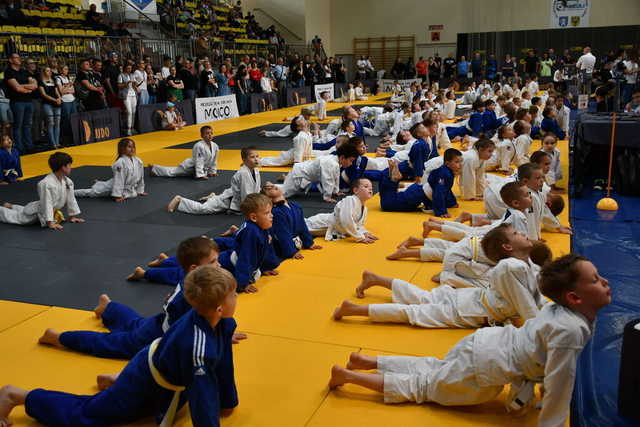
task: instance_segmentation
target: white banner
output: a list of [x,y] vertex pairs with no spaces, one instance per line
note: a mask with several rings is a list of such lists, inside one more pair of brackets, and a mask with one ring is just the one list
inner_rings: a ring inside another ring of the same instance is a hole
[[325,91],[329,92],[329,100],[334,100],[334,86],[333,82],[328,84],[324,84],[316,85],[314,86],[315,96],[317,102],[320,98],[320,94]]
[[[380,92],[392,92],[393,85],[396,80],[392,79],[380,79],[378,82]],[[412,83],[416,82],[417,83],[421,83],[421,79],[402,79],[397,81],[400,86],[401,86],[403,91],[404,91],[410,87]]]
[[130,0],[129,2],[125,2],[125,10],[128,12],[140,12],[144,13],[154,20],[157,15],[157,6],[155,0]]
[[588,27],[591,3],[592,0],[550,0],[550,28],[584,27]]
[[198,124],[226,119],[239,117],[239,114],[235,95],[227,95],[229,96],[224,96],[204,98],[198,98],[195,100],[196,122]]

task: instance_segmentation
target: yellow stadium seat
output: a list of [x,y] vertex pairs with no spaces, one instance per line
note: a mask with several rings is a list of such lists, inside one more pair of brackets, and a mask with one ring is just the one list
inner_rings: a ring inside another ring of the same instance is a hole
[[17,29],[13,26],[6,25],[2,27],[2,31],[4,32],[11,33],[17,33]]

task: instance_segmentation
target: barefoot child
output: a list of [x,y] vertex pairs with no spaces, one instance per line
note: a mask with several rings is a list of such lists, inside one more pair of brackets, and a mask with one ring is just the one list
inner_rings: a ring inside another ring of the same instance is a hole
[[371,181],[365,178],[361,178],[351,182],[351,190],[353,194],[346,197],[337,203],[332,213],[317,214],[305,220],[311,234],[319,236],[323,235],[326,241],[337,240],[348,237],[352,237],[359,243],[374,243],[378,238],[366,230],[365,225],[367,214],[366,201],[370,199],[373,195],[373,190]]
[[285,138],[291,136],[297,132],[297,125],[295,124],[298,118],[302,118],[308,121],[310,121],[313,114],[313,109],[309,107],[302,107],[300,115],[293,117],[285,117],[283,121],[290,121],[291,123],[277,131],[259,130],[259,136],[264,137],[280,137]]
[[440,167],[430,172],[427,178],[422,184],[416,183],[412,184],[403,191],[398,191],[399,182],[402,176],[395,161],[389,161],[389,177],[384,173],[379,186],[381,210],[386,211],[392,211],[409,212],[417,210],[420,205],[424,205],[425,209],[433,209],[435,216],[449,217],[447,209],[458,206],[456,199],[451,190],[455,176],[459,174],[462,167],[462,152],[452,148],[445,151],[443,158],[444,164]]
[[52,172],[40,181],[37,186],[39,200],[29,203],[25,206],[4,203],[0,208],[0,222],[21,225],[33,224],[39,221],[41,226],[54,230],[63,230],[61,223],[65,220],[61,210],[66,206],[70,223],[81,223],[85,220],[78,217],[80,210],[74,195],[74,183],[69,177],[72,167],[72,157],[65,152],[55,152],[49,158],[48,163]]
[[[98,305],[95,309],[96,317],[102,320],[104,326],[112,332],[107,333],[88,331],[72,331],[60,333],[48,328],[39,340],[39,344],[46,344],[69,349],[99,357],[130,359],[154,340],[162,336],[164,332],[184,314],[192,308],[184,298],[182,283],[178,283],[174,291],[168,296],[163,305],[163,312],[151,317],[144,318],[126,305],[113,301],[105,294],[100,296]],[[218,261],[218,247],[212,240],[206,237],[196,237],[187,239],[180,243],[177,250],[177,258],[183,271],[188,272],[195,270],[198,266],[207,265],[219,266]]]
[[92,396],[82,396],[40,389],[30,391],[11,386],[4,386],[0,391],[0,425],[10,426],[9,415],[14,406],[24,405],[27,413],[39,422],[50,425],[90,426],[122,424],[153,415],[162,426],[172,425],[175,414],[185,402],[189,403],[191,423],[198,426],[218,426],[221,411],[229,412],[238,405],[238,400],[233,371],[232,336],[237,323],[233,319],[237,298],[233,276],[223,269],[211,266],[202,266],[190,273],[185,279],[184,295],[187,301],[193,308],[169,329],[162,338],[158,338],[138,353],[117,377],[111,386]]
[[11,137],[8,135],[3,135],[0,140],[0,185],[4,185],[14,183],[23,176],[21,166],[20,155],[18,151],[14,146]]
[[188,199],[178,195],[173,198],[167,207],[168,212],[174,212],[176,209],[181,212],[200,215],[217,213],[221,212],[236,213],[240,213],[240,206],[242,202],[249,194],[258,193],[261,187],[260,173],[258,169],[260,159],[258,151],[253,147],[244,147],[241,151],[241,157],[243,164],[237,172],[232,176],[230,188],[225,189],[220,195],[212,193],[198,201]]
[[504,224],[492,229],[482,240],[482,246],[490,260],[498,264],[491,273],[491,285],[488,289],[478,288],[470,288],[456,289],[447,285],[442,285],[430,291],[425,291],[405,281],[378,276],[370,272],[363,272],[363,280],[356,290],[356,296],[363,299],[365,290],[373,286],[381,286],[391,290],[393,304],[372,304],[360,305],[345,301],[335,310],[334,317],[337,321],[346,316],[368,316],[372,322],[406,323],[426,328],[478,328],[489,324],[502,323],[512,318],[519,317],[525,320],[535,317],[544,302],[537,288],[537,274],[540,269],[529,260],[532,245],[526,236],[517,232],[509,225]]
[[136,149],[135,142],[129,138],[123,138],[118,142],[116,162],[112,164],[113,178],[107,181],[96,181],[92,187],[88,189],[79,189],[75,190],[75,197],[112,197],[117,202],[122,202],[129,198],[134,198],[138,196],[146,196],[144,180],[144,169],[143,162],[136,155]]
[[465,200],[481,200],[486,184],[485,171],[486,167],[486,163],[492,156],[495,149],[495,143],[491,140],[487,138],[480,138],[475,143],[472,149],[465,151],[462,155],[462,169],[460,175],[459,183],[461,196]]
[[[599,275],[595,266],[584,257],[571,254],[559,258],[542,269],[540,280],[540,291],[555,302],[544,306],[539,314],[519,328],[512,326],[484,328],[462,339],[442,360],[430,357],[383,356],[371,357],[353,353],[346,368],[333,366],[330,388],[352,383],[383,393],[385,403],[397,403],[411,401],[418,403],[433,402],[443,405],[476,405],[493,400],[502,392],[504,385],[511,384],[512,389],[506,402],[508,410],[525,410],[533,405],[533,383],[543,383],[545,391],[538,419],[539,426],[564,426],[567,418],[576,372],[577,359],[592,334],[592,328],[598,311],[610,303],[611,293],[607,280]],[[378,373],[359,373],[354,370],[378,369]],[[515,398],[529,394],[531,401]],[[519,393],[528,387],[531,393]]]
[[285,166],[302,162],[311,158],[313,146],[313,137],[310,132],[309,122],[302,117],[298,117],[295,121],[295,129],[297,133],[292,142],[292,148],[286,151],[282,151],[278,157],[266,157],[261,159],[261,166],[266,167]]
[[268,182],[261,188],[261,193],[270,198],[273,206],[272,210],[273,220],[271,229],[272,243],[276,255],[281,259],[287,259],[289,258],[300,259],[304,258],[300,251],[304,249],[316,250],[322,247],[314,244],[313,237],[309,230],[305,221],[303,209],[297,204],[289,201],[284,198],[282,189],[278,186]]
[[151,176],[173,177],[182,176],[194,176],[198,179],[206,179],[217,175],[217,164],[219,147],[213,140],[213,131],[212,127],[207,125],[200,128],[200,134],[202,139],[195,144],[192,150],[192,156],[184,161],[176,167],[168,167],[149,164]]
[[278,275],[276,270],[277,264],[274,260],[275,255],[270,240],[269,230],[272,226],[273,217],[271,200],[263,194],[249,194],[240,206],[242,212],[245,216],[246,220],[235,234],[233,248],[223,251],[219,258],[220,264],[234,275],[236,279],[238,292],[253,293],[259,291],[253,284],[260,278],[261,274],[270,275]]

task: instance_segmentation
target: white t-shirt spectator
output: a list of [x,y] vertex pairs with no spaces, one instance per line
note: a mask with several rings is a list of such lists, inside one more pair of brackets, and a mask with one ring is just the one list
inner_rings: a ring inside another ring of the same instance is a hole
[[166,79],[170,74],[170,68],[165,66],[164,65],[161,69],[161,75],[163,79]]
[[596,59],[594,55],[590,52],[583,55],[577,60],[576,66],[579,70],[584,71],[588,73],[593,73],[594,67],[595,67]]
[[121,73],[118,77],[118,83],[127,83],[126,87],[120,88],[120,96],[123,100],[128,97],[136,97],[137,93],[133,86],[136,83],[130,84],[128,82],[135,82],[133,74],[129,74]]
[[[626,66],[626,71],[633,72],[633,71],[637,71],[639,67],[637,63],[633,61],[629,60],[627,60],[622,63]],[[629,74],[625,74],[626,83],[629,84],[635,84],[637,80],[637,72],[635,73]]]
[[145,71],[141,70],[136,70],[133,74],[135,82],[139,85],[138,88],[140,90],[147,90],[147,74]]
[[260,81],[261,88],[263,93],[271,93],[272,91],[271,79],[267,77],[262,77]]
[[[61,86],[63,86],[70,83],[69,77],[61,75],[57,75],[55,79],[57,83]],[[71,102],[75,101],[75,96],[72,94],[66,94],[61,97],[63,102]]]

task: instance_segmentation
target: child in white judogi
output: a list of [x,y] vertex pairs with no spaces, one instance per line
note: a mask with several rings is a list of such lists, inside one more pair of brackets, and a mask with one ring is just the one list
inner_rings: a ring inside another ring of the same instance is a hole
[[0,222],[21,225],[33,224],[39,221],[41,226],[56,230],[63,230],[61,223],[65,220],[61,210],[66,206],[70,223],[81,223],[85,220],[78,217],[80,210],[74,194],[74,184],[70,178],[72,159],[67,153],[57,152],[50,156],[48,162],[52,172],[43,178],[37,185],[39,200],[31,202],[24,206],[5,203],[0,207]]
[[293,138],[293,144],[292,148],[286,151],[282,151],[278,157],[266,157],[261,159],[261,166],[266,167],[285,166],[306,161],[312,157],[313,145],[314,138],[309,131],[309,122],[302,118],[298,118],[295,125],[298,131],[297,135]]
[[117,202],[121,202],[129,198],[134,198],[140,195],[145,196],[144,172],[144,168],[142,160],[135,156],[136,151],[135,142],[129,138],[122,138],[118,144],[118,159],[112,165],[113,178],[106,181],[96,181],[92,187],[88,189],[78,189],[74,192],[76,197],[113,197]]
[[154,165],[150,164],[150,174],[153,176],[170,177],[185,176],[194,176],[198,179],[206,179],[217,175],[217,164],[219,148],[217,144],[213,141],[213,130],[211,126],[202,126],[200,132],[202,139],[195,144],[192,150],[192,157],[185,159],[181,164],[176,167],[169,167]]
[[516,165],[519,166],[529,162],[529,153],[531,145],[533,141],[530,135],[531,125],[527,122],[522,120],[518,120],[513,126],[516,137],[514,142],[516,147]]
[[328,91],[324,91],[319,94],[320,96],[315,106],[315,113],[319,121],[320,120],[326,120],[327,116],[326,108],[330,95]]
[[371,181],[365,178],[360,178],[351,183],[351,190],[353,194],[346,197],[337,203],[332,213],[318,214],[305,219],[308,228],[312,235],[317,236],[323,235],[327,241],[337,240],[352,236],[359,243],[372,243],[379,239],[376,236],[368,232],[365,226],[367,215],[366,201],[370,199],[373,195],[373,190]]
[[560,152],[557,147],[558,138],[552,134],[548,134],[542,139],[541,146],[541,151],[545,152],[551,159],[550,171],[545,176],[546,183],[554,190],[562,190],[562,188],[556,186],[557,182],[563,178],[560,161]]
[[485,171],[486,166],[485,162],[491,158],[495,149],[495,143],[487,138],[480,138],[474,145],[473,149],[463,152],[463,166],[459,181],[461,197],[466,200],[477,200],[481,199],[486,186]]
[[260,174],[258,168],[260,160],[258,151],[253,147],[244,147],[241,151],[241,156],[243,163],[239,170],[232,176],[230,188],[225,189],[219,196],[213,193],[197,201],[188,199],[178,195],[173,198],[167,207],[168,212],[174,212],[176,209],[181,212],[192,214],[210,214],[222,212],[240,213],[240,205],[247,195],[260,192],[261,188],[261,183]]
[[499,172],[507,173],[511,173],[511,164],[516,164],[517,155],[516,144],[514,141],[515,134],[513,128],[508,125],[503,125],[498,129],[497,136],[498,141],[496,144],[496,164]]
[[360,305],[345,301],[334,311],[334,317],[337,321],[346,316],[367,316],[374,322],[406,323],[426,328],[476,328],[496,323],[503,323],[514,318],[519,318],[525,321],[536,316],[539,310],[545,303],[537,288],[537,275],[540,269],[529,258],[533,245],[525,235],[518,233],[509,225],[503,224],[490,231],[482,240],[482,245],[489,258],[497,265],[491,273],[490,285],[489,289],[479,288],[470,288],[456,289],[445,284],[430,291],[425,291],[416,286],[402,280],[387,278],[365,271],[362,282],[356,289],[356,296],[363,299],[365,290],[373,286],[382,286],[391,290],[393,303]]
[[264,137],[280,137],[285,138],[290,136],[295,133],[292,127],[293,123],[299,118],[301,117],[309,121],[314,113],[314,109],[310,107],[302,107],[300,115],[293,117],[285,117],[284,120],[292,122],[277,131],[259,130],[259,136]]
[[318,184],[324,200],[331,203],[337,203],[333,196],[339,193],[340,168],[348,168],[359,155],[358,149],[351,144],[344,144],[336,149],[336,156],[332,155],[322,156],[316,159],[294,164],[292,170],[288,173],[282,186],[285,198],[288,198],[300,191],[308,191],[312,184]]
[[355,88],[355,95],[356,99],[360,101],[364,101],[368,100],[368,97],[364,94],[364,90],[363,83],[359,82]]
[[[390,356],[366,356],[360,353],[352,353],[347,368],[333,366],[331,375],[330,388],[352,383],[383,393],[385,403],[416,402],[434,402],[446,406],[475,405],[493,400],[502,392],[504,385],[512,385],[505,403],[507,410],[524,412],[534,405],[534,383],[544,383],[544,392],[537,424],[546,427],[565,426],[573,390],[578,357],[591,336],[597,312],[611,302],[611,292],[607,280],[599,275],[594,265],[585,258],[570,253],[543,267],[540,276],[540,291],[554,301],[542,308],[537,316],[529,320],[520,328],[511,326],[484,328],[462,339],[442,360],[432,357]],[[355,372],[376,369],[377,373]]]

